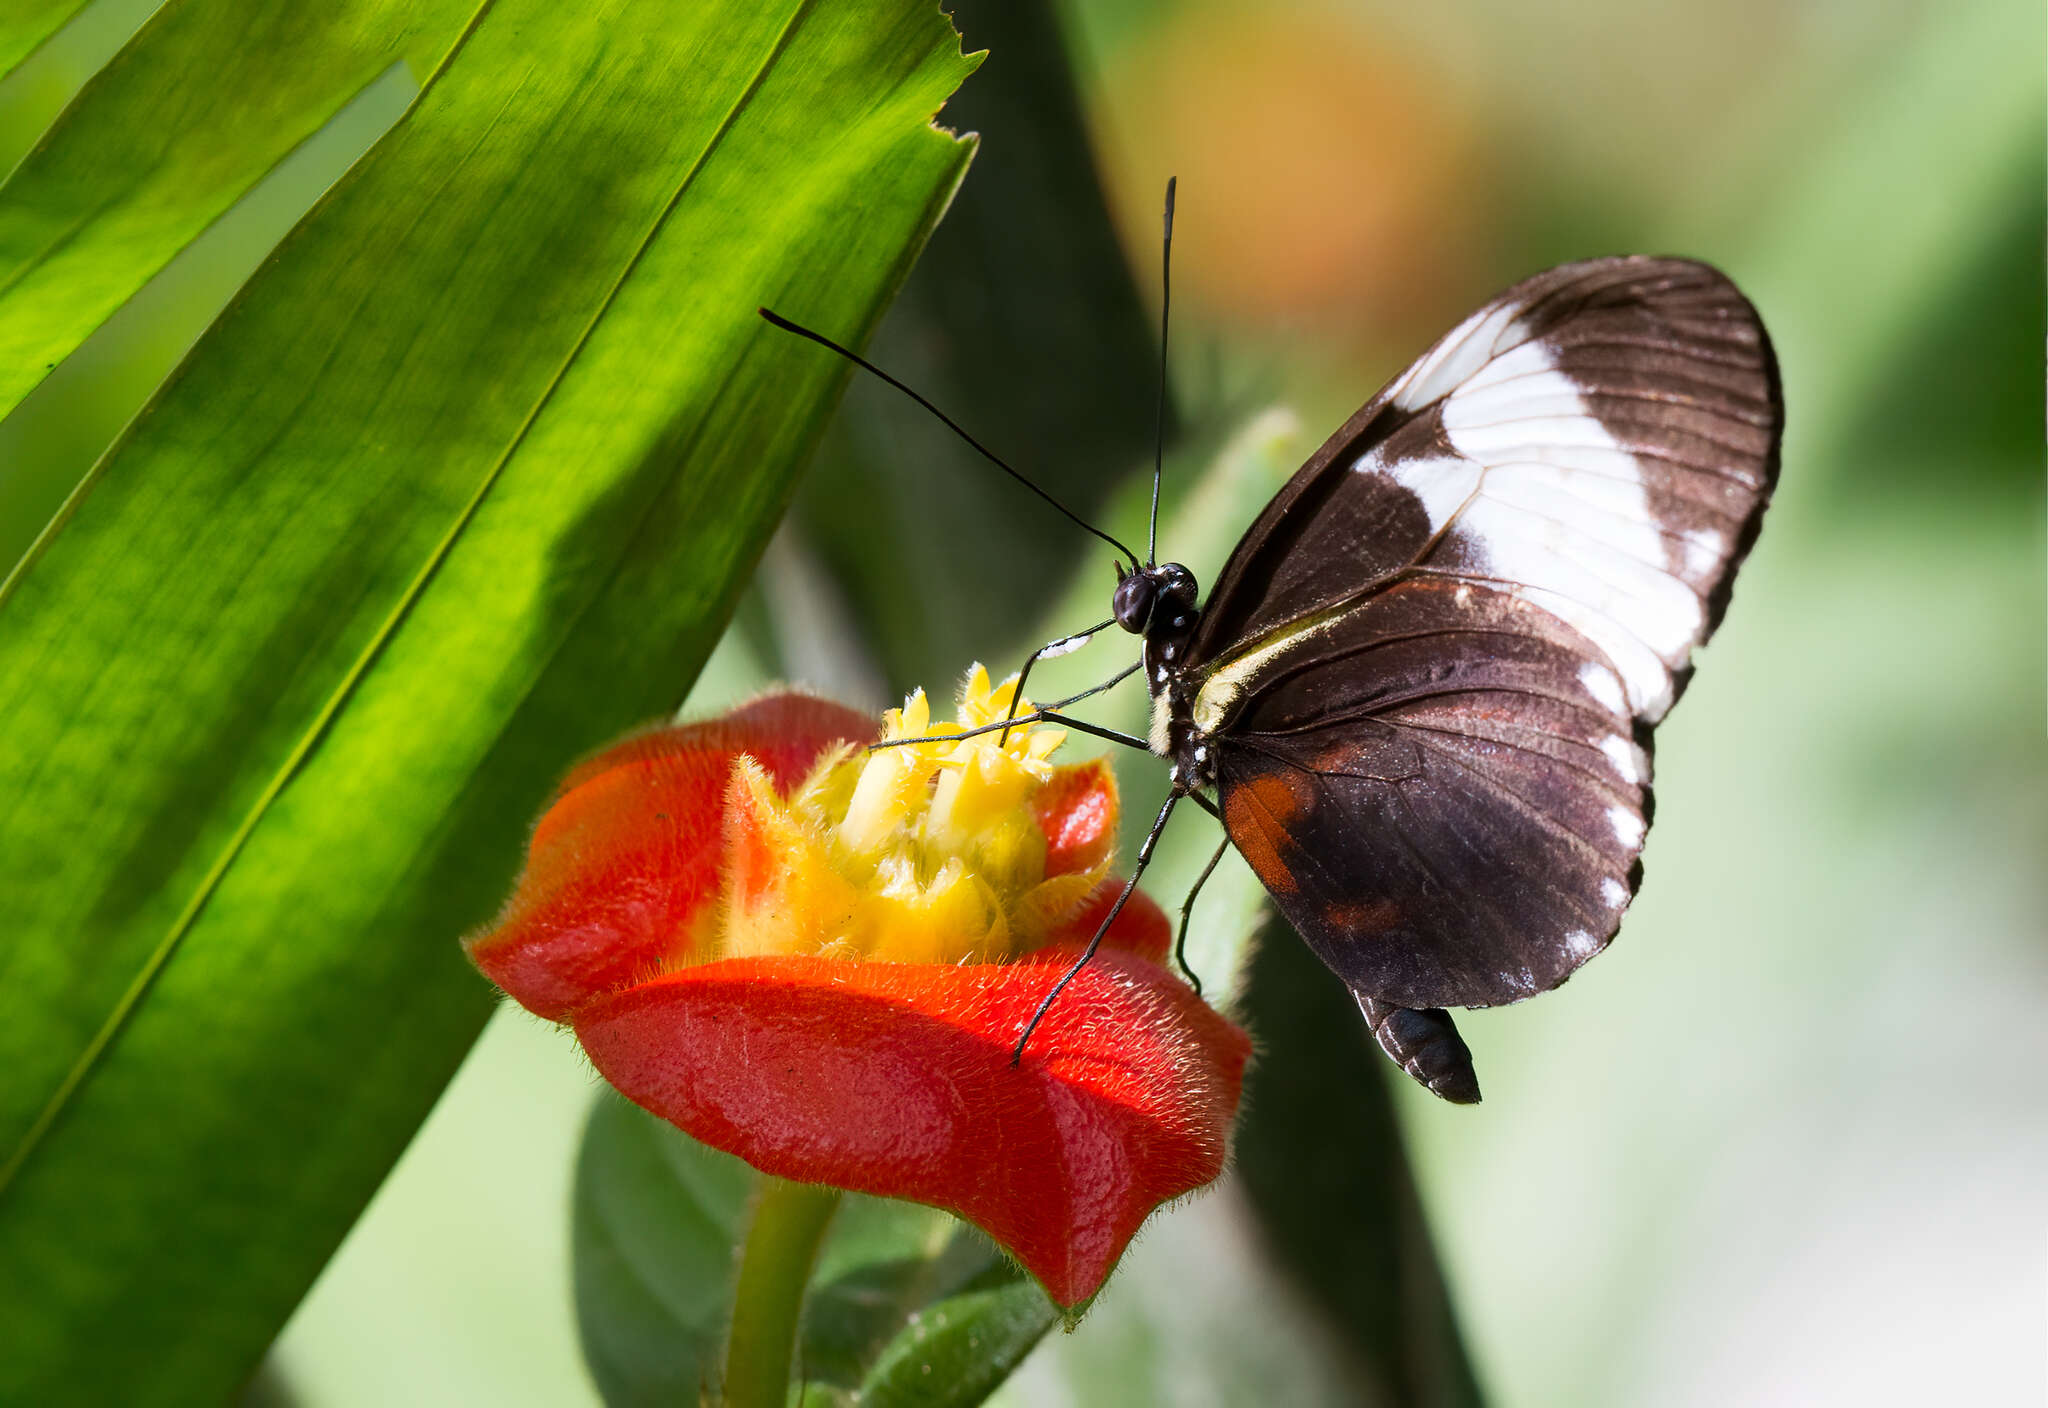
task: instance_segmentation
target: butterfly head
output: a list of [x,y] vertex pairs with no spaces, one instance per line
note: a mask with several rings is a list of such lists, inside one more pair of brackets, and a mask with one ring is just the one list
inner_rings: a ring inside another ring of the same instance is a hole
[[1179,563],[1165,563],[1121,573],[1113,598],[1113,613],[1117,623],[1130,633],[1142,635],[1150,642],[1156,638],[1179,639],[1191,634],[1197,617],[1198,588],[1194,575]]

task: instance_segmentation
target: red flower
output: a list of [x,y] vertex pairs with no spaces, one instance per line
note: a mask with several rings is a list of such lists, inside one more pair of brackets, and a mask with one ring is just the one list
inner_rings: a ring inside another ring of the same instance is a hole
[[[1043,728],[865,753],[873,721],[820,699],[779,693],[711,722],[650,730],[572,771],[536,828],[521,882],[495,927],[466,941],[477,966],[533,1012],[572,1025],[599,1072],[633,1101],[768,1174],[942,1206],[983,1227],[1067,1306],[1091,1297],[1152,1209],[1218,1176],[1249,1041],[1164,967],[1169,925],[1151,899],[1135,893],[1093,962],[1060,994],[1015,1070],[1009,1052],[1029,1015],[1091,935],[1121,883],[1106,873],[1117,813],[1113,775],[1102,762],[1060,768],[1046,761],[1061,735]],[[962,706],[968,724],[1001,716],[1011,696],[975,672]],[[933,733],[920,695],[890,717],[891,737]]]

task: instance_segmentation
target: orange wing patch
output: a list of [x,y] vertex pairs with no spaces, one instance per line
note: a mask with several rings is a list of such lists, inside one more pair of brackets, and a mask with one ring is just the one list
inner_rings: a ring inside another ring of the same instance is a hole
[[1306,810],[1308,798],[1291,775],[1277,772],[1257,776],[1227,790],[1224,799],[1225,824],[1229,837],[1264,885],[1275,894],[1292,894],[1299,887],[1288,865],[1282,858],[1278,843],[1286,839],[1288,826]]
[[1326,906],[1323,912],[1325,923],[1333,930],[1350,937],[1369,937],[1403,929],[1407,925],[1403,908],[1389,898],[1348,904],[1334,903]]

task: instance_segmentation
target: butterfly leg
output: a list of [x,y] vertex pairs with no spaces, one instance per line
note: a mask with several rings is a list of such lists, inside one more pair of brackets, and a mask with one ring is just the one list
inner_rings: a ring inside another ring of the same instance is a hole
[[[1220,843],[1189,891],[1181,908],[1179,928],[1176,935],[1175,961],[1198,995],[1203,991],[1201,981],[1188,964],[1185,955],[1185,943],[1190,927],[1191,915],[1197,896],[1230,846],[1226,836]],[[1191,794],[1204,801],[1198,794]]]
[[[1141,658],[1101,683],[1045,707],[1041,714],[1064,709],[1080,701],[1104,692],[1123,682],[1141,669],[1143,663]],[[1022,697],[1022,680],[1020,679],[1018,695],[1012,699],[1010,718],[1006,720],[1003,736],[999,738],[999,746],[1006,741],[1009,726],[1014,723],[1017,700]]]
[[[1150,751],[1150,744],[1146,739],[1058,713],[1051,709],[1038,709],[1010,720],[1001,720],[952,733],[883,740],[868,745],[869,751],[887,748],[959,740],[1028,723],[1050,723],[1145,751]],[[1125,676],[1120,676],[1108,683],[1112,685]]]
[[1132,873],[1077,961],[1062,975],[1042,999],[1021,1032],[1013,1049],[1011,1063],[1014,1069],[1020,1064],[1026,1046],[1032,1034],[1061,992],[1095,956],[1106,934],[1136,889],[1172,812],[1185,793],[1174,791],[1167,797],[1137,854]]
[[1479,1104],[1480,1092],[1470,1052],[1444,1009],[1406,1009],[1354,991],[1359,1006],[1376,1040],[1401,1069],[1436,1096],[1456,1104]]
[[[1017,684],[1005,720],[1005,728],[998,744],[1007,742],[1008,725],[1014,721],[1019,704],[1025,697],[1025,690],[1032,669],[1039,660],[1059,657],[1077,650],[1089,642],[1095,634],[1116,623],[1112,618],[1080,632],[1072,634],[1041,646],[1029,656],[1020,671]],[[1062,701],[1069,704],[1074,700]]]
[[1138,672],[1142,668],[1143,662],[1141,658],[1105,681],[1057,702],[1045,708],[1056,711],[1063,710],[1075,703],[1106,691],[1114,687]]

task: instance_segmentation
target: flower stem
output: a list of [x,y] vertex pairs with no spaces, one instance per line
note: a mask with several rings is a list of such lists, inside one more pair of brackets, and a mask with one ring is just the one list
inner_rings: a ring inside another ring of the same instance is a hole
[[724,1389],[727,1408],[785,1408],[793,1349],[802,1305],[816,1255],[840,1196],[839,1190],[763,1176],[746,1238],[734,1296],[733,1317],[725,1364]]

